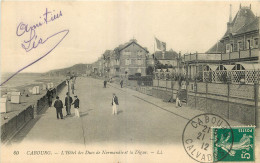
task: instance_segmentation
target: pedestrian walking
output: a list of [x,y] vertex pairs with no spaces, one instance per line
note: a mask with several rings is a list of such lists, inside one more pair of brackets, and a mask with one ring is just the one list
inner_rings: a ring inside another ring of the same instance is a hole
[[182,106],[181,101],[181,94],[180,90],[178,90],[176,96],[176,107],[181,107]]
[[122,89],[123,84],[123,80],[121,79],[120,84]]
[[72,82],[71,85],[72,94],[74,94],[75,86],[74,87],[74,82]]
[[71,104],[74,105],[75,115],[75,117],[80,117],[79,110],[79,100],[77,96],[77,95],[73,97],[75,98],[73,103]]
[[104,80],[104,88],[106,88],[107,82],[108,81]]
[[53,90],[52,92],[51,88],[50,87],[47,91],[46,96],[47,96],[49,108],[52,106]]
[[118,101],[118,99],[115,93],[113,93],[112,104],[112,113],[113,115],[117,115],[117,108],[119,104]]
[[67,96],[65,98],[65,103],[67,115],[65,116],[71,115],[71,105],[73,101],[72,96],[71,98],[68,91],[66,94]]
[[59,119],[59,114],[62,120],[63,119],[63,115],[62,111],[63,105],[62,101],[59,99],[59,95],[58,97],[57,95],[56,100],[54,103],[54,107],[56,108],[57,119]]

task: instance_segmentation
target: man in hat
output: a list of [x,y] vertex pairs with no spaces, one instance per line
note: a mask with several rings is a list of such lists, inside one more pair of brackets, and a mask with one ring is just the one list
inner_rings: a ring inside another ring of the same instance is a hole
[[106,88],[107,82],[107,80],[104,80],[104,88]]
[[50,87],[47,91],[46,95],[48,99],[48,103],[49,107],[50,108],[52,104],[53,92]]
[[119,105],[118,100],[118,99],[115,93],[113,93],[112,104],[112,113],[113,115],[117,115],[117,105]]
[[72,96],[71,98],[68,91],[66,94],[67,96],[65,98],[65,103],[67,115],[65,116],[71,115],[71,110],[70,112],[71,108],[71,105],[73,101]]
[[76,94],[74,97],[75,99],[73,103],[72,104],[74,105],[75,113],[75,117],[80,117],[79,112],[79,100]]
[[121,88],[123,87],[123,80],[122,78],[120,82]]
[[63,104],[61,100],[59,99],[59,95],[58,97],[57,95],[56,100],[54,104],[55,109],[56,108],[57,119],[59,119],[59,114],[62,120],[63,119],[62,108],[63,108]]

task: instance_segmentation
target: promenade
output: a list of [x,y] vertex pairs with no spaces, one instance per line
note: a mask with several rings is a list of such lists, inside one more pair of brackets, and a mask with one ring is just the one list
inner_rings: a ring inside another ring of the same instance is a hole
[[[111,142],[132,143],[150,143],[157,144],[180,143],[183,130],[187,122],[195,116],[204,112],[197,110],[192,110],[184,105],[182,108],[176,108],[174,103],[168,103],[164,102],[160,99],[149,96],[127,88],[120,88],[120,86],[116,84],[110,83],[107,88],[103,88],[103,81],[101,80],[89,78],[78,78],[75,87],[76,89],[75,94],[77,94],[80,100],[80,110],[81,118],[74,118],[74,109],[72,109],[72,117],[67,117],[63,120],[56,118],[56,111],[54,107],[52,107],[31,122],[17,135],[13,138],[12,143],[28,142],[38,141],[76,143],[84,146],[85,145],[93,143]],[[112,115],[111,101],[112,97],[112,93],[116,93],[119,99],[119,108],[117,116]],[[67,90],[65,87],[59,97],[64,101]],[[228,122],[233,126],[237,126],[242,124],[232,121]],[[65,107],[62,114],[66,115]]]
[[[192,109],[184,105],[180,108],[176,108],[174,103],[170,103],[164,102],[160,99],[149,96],[127,88],[122,88],[118,85],[113,83],[109,83],[107,88],[103,88],[103,81],[98,79],[88,78],[77,78],[75,87],[76,89],[75,94],[77,94],[80,100],[80,110],[81,118],[74,117],[74,109],[72,109],[72,116],[57,120],[55,107],[51,107],[27,124],[8,144],[10,151],[7,150],[7,153],[17,149],[25,156],[32,151],[36,151],[49,150],[53,153],[52,157],[41,156],[37,162],[44,162],[48,159],[57,159],[56,162],[73,161],[83,159],[95,159],[103,161],[104,157],[93,156],[90,151],[103,150],[111,151],[137,149],[149,151],[154,151],[162,149],[164,153],[164,158],[170,157],[178,151],[179,155],[175,156],[178,162],[194,162],[185,152],[182,145],[182,136],[183,130],[188,121],[195,116],[204,112]],[[138,152],[138,155],[130,156],[132,155],[120,156],[111,155],[104,158],[108,162],[127,162],[126,158],[138,159],[138,162],[148,161],[150,155],[141,156]],[[118,115],[112,115],[112,106],[111,108],[112,93],[116,93],[119,99],[119,106]],[[80,149],[89,153],[87,155],[74,157],[70,155],[62,156],[61,150],[75,151]],[[60,99],[64,101],[67,88],[66,86],[60,94]],[[242,124],[229,120],[228,121],[231,126],[241,126]],[[161,159],[160,155],[155,155],[155,159],[148,162],[157,162]],[[29,161],[38,158],[37,154],[36,156],[25,157]],[[11,157],[16,163],[18,157]],[[66,115],[65,107],[62,114]]]

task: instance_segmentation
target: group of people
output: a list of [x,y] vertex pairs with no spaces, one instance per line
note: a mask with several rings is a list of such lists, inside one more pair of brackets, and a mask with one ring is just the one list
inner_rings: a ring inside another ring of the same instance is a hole
[[[121,79],[120,82],[121,88],[123,88],[123,79]],[[103,85],[104,83],[104,88],[106,88],[107,82],[107,80],[104,80]],[[111,83],[112,79],[112,77],[110,80]]]
[[[80,117],[79,110],[79,99],[76,94],[74,97],[75,98],[73,102],[73,100],[71,96],[70,97],[69,92],[66,93],[67,96],[65,98],[65,105],[67,114],[66,116],[72,115],[71,114],[71,105],[74,105],[75,113],[75,117]],[[63,107],[63,103],[59,98],[59,96],[56,96],[56,101],[54,102],[54,106],[56,109],[57,119],[61,118],[62,119],[63,119],[63,115],[62,111]]]

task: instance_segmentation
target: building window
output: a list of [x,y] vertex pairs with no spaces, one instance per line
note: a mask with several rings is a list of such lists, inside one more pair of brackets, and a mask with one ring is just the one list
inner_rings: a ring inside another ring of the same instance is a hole
[[231,44],[230,45],[230,52],[233,52],[233,45],[234,47],[233,43]]
[[125,61],[125,65],[129,65],[131,60],[130,59],[126,59]]
[[117,58],[115,61],[115,65],[119,65],[119,60]]
[[251,49],[251,44],[252,46],[251,41],[251,40],[247,40],[247,49]]
[[243,50],[243,44],[241,40],[239,43],[238,41],[238,50]]
[[131,62],[131,64],[135,64],[135,59],[130,60]]
[[140,59],[138,59],[137,62],[138,65],[142,65],[142,60]]
[[230,51],[230,45],[228,44],[226,44],[226,53],[229,53]]
[[255,48],[258,48],[259,44],[258,46],[258,38],[255,38],[254,40],[254,44]]
[[236,46],[239,44],[235,43],[234,46],[234,51],[238,51],[238,47]]

